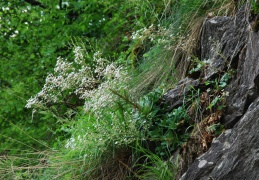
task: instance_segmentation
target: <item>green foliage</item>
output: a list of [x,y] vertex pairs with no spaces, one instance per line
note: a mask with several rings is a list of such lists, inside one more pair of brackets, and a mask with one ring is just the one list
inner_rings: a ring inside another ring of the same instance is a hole
[[223,74],[221,78],[219,79],[216,78],[215,80],[207,81],[206,80],[205,85],[212,85],[213,87],[213,99],[210,103],[206,109],[208,110],[208,109],[212,110],[211,109],[216,106],[218,110],[223,110],[221,109],[225,108],[225,96],[229,95],[228,94],[227,92],[224,92],[224,89],[227,85],[230,79],[232,78],[231,71]]
[[[47,72],[52,69],[56,57],[68,53],[65,51],[59,51],[65,46],[64,41],[68,41],[69,37],[64,36],[60,28],[63,22],[53,18],[53,14],[47,14],[42,17],[43,11],[38,7],[28,7],[28,4],[18,1],[6,2],[2,1],[0,13],[2,13],[0,22],[1,26],[1,36],[0,40],[1,46],[1,50],[0,54],[1,58],[0,63],[2,64],[0,68],[0,81],[6,82],[4,86],[1,82],[0,105],[1,104],[0,114],[1,132],[5,137],[1,136],[1,151],[6,150],[15,153],[27,147],[17,142],[21,141],[25,144],[34,144],[36,149],[44,149],[41,145],[34,142],[18,130],[12,127],[12,123],[16,124],[33,136],[37,135],[40,140],[50,143],[55,142],[55,136],[53,133],[57,127],[55,118],[50,118],[46,121],[42,119],[44,117],[37,115],[31,121],[32,112],[24,108],[27,99],[31,96],[39,91],[43,84]],[[9,141],[7,137],[14,139],[19,141]]]
[[216,135],[220,135],[224,130],[224,126],[220,123],[215,123],[217,124],[214,124],[206,128],[206,129],[208,132],[212,132],[216,134]]
[[211,109],[217,104],[220,99],[220,97],[218,96],[216,96],[209,105],[206,109]]
[[[101,117],[97,118],[90,114],[78,114],[76,123],[71,130],[73,135],[66,141],[65,148],[63,148],[52,156],[50,156],[48,161],[51,168],[48,168],[44,173],[44,177],[52,178],[57,177],[63,178],[67,177],[81,179],[94,179],[101,175],[105,177],[114,177],[117,175],[128,176],[127,170],[119,161],[128,165],[131,166],[128,162],[132,153],[130,146],[139,138],[139,132],[135,129],[134,122],[129,119],[130,115],[129,112],[123,110],[123,107],[119,104],[112,109],[114,110],[109,109],[103,110]],[[111,168],[120,170],[117,172],[105,172]],[[123,174],[119,171],[123,168]],[[120,179],[123,177],[117,177]]]
[[[24,108],[27,101],[23,98],[28,96],[28,92],[24,91],[28,86],[21,82],[14,85],[12,89],[10,88],[0,90],[2,99],[0,100],[1,110],[0,120],[1,126],[0,140],[1,140],[0,152],[17,153],[21,151],[26,149],[33,150],[37,151],[45,149],[44,143],[50,144],[56,142],[56,137],[60,136],[62,137],[65,133],[57,133],[56,136],[52,133],[59,127],[56,123],[56,119],[51,115],[47,119],[43,117],[38,115],[34,115],[33,119],[30,111]],[[36,139],[42,143],[40,143],[34,140]],[[52,123],[52,126],[47,125]],[[35,139],[31,137],[36,137]]]
[[143,154],[143,155],[139,157],[140,162],[142,158],[146,161],[140,164],[134,164],[134,167],[138,169],[137,173],[135,174],[136,178],[141,179],[148,179],[150,178],[160,180],[167,180],[176,179],[177,171],[178,159],[177,161],[178,156],[175,160],[170,159],[165,161],[160,158],[159,156],[148,150],[144,148],[140,145],[136,146],[136,152]]
[[[42,121],[50,118],[48,114],[34,114],[33,123],[31,123],[32,111],[24,108],[27,100],[41,89],[44,83],[47,74],[53,72],[53,68],[56,62],[57,57],[61,56],[67,58],[69,62],[73,57],[71,50],[71,37],[74,39],[83,39],[79,41],[87,41],[86,50],[88,50],[91,57],[95,51],[100,50],[113,61],[123,49],[127,47],[129,42],[122,42],[126,32],[131,32],[147,22],[150,18],[141,18],[135,26],[136,17],[142,17],[141,13],[134,7],[140,2],[108,1],[68,1],[68,7],[58,8],[58,1],[52,1],[46,0],[40,1],[47,8],[31,5],[24,1],[15,0],[11,2],[5,1],[1,1],[1,7],[0,11],[1,17],[0,21],[1,27],[1,36],[0,40],[1,46],[1,50],[0,54],[1,58],[0,76],[1,86],[0,102],[1,106],[0,112],[1,132],[6,136],[10,136],[15,135],[9,131],[10,125],[9,121],[22,124],[22,128],[27,129],[33,134],[35,130],[42,131],[35,126],[38,122],[42,122],[41,127],[48,129],[50,134],[56,131],[57,126],[55,118],[51,118],[51,123]],[[10,143],[5,142],[5,138],[0,140],[3,142],[1,148],[4,149],[12,148]],[[45,139],[43,133],[37,132],[38,137]],[[54,139],[59,137],[54,134],[53,141],[48,143],[53,143]],[[19,149],[19,145],[13,145]],[[58,113],[62,113],[63,110]]]
[[[188,138],[185,126],[188,121],[188,117],[183,107],[176,108],[170,113],[160,113],[161,110],[157,104],[163,93],[163,89],[161,88],[142,97],[138,102],[133,102],[131,98],[126,94],[121,94],[115,92],[120,98],[114,105],[101,110],[99,114],[78,114],[76,117],[76,123],[72,126],[70,131],[73,135],[66,141],[65,148],[47,158],[50,167],[44,171],[44,176],[49,178],[58,177],[63,178],[68,177],[90,179],[96,178],[100,176],[110,178],[117,177],[121,179],[134,176],[139,177],[149,176],[152,174],[160,179],[173,177],[172,169],[176,170],[176,166],[171,162],[165,163],[162,158],[170,157],[170,153],[178,147]],[[154,153],[148,142],[156,142],[156,148]],[[139,169],[140,163],[142,158],[148,158],[145,164]],[[161,164],[164,164],[162,173],[159,168]],[[148,144],[143,147],[141,145]],[[119,171],[114,171],[116,168]],[[113,173],[109,172],[113,170]]]
[[252,9],[254,13],[254,14],[258,14],[259,12],[259,1],[257,0],[251,0],[251,3]]
[[225,73],[221,78],[219,84],[219,85],[221,88],[225,88],[227,84],[231,77],[229,73]]
[[[152,21],[152,23],[148,23],[144,28],[140,29],[132,34],[133,41],[129,49],[129,54],[128,58],[135,68],[133,72],[132,87],[133,91],[137,94],[136,97],[143,95],[155,89],[162,83],[166,83],[168,87],[172,86],[181,78],[185,76],[188,63],[188,58],[194,55],[193,53],[197,50],[194,43],[198,43],[199,36],[197,32],[197,25],[200,21],[198,19],[204,15],[210,8],[213,12],[214,10],[229,2],[227,0],[223,1],[215,0],[206,1],[200,0],[182,0],[180,1],[164,1],[162,14],[156,14],[156,6],[152,6],[154,2],[148,4],[152,10],[151,12],[151,16],[156,17],[156,21]],[[225,13],[223,8],[221,8],[219,13]]]
[[187,141],[188,137],[187,131],[183,128],[188,122],[189,116],[188,116],[184,107],[180,107],[176,109],[175,109],[170,113],[165,115],[165,117],[161,117],[160,122],[157,122],[155,127],[152,127],[149,133],[151,141],[152,140],[158,140],[160,144],[158,144],[156,148],[156,152],[159,156],[163,157],[167,157],[170,152],[172,152],[182,145],[182,143]]
[[[197,0],[162,1],[150,0],[136,0],[132,1],[112,0],[108,1],[90,0],[81,1],[67,0],[68,6],[62,6],[58,0],[42,0],[40,5],[34,5],[28,1],[0,1],[1,50],[0,55],[0,107],[1,143],[0,152],[9,156],[4,161],[0,160],[0,174],[7,179],[91,179],[103,177],[107,179],[124,179],[134,177],[155,177],[159,179],[172,179],[175,175],[177,164],[163,161],[188,138],[190,124],[187,109],[184,105],[168,112],[166,108],[160,108],[160,100],[164,93],[164,88],[159,87],[164,81],[167,86],[171,86],[178,80],[175,62],[184,61],[188,56],[190,52],[184,43],[191,30],[192,21],[198,17],[203,16],[208,7],[213,10],[228,1],[211,0],[207,1]],[[80,46],[85,52],[81,65],[74,63],[75,57],[71,49]],[[33,106],[37,111],[25,108],[26,101],[36,95],[43,104]],[[229,77],[226,73],[219,81],[211,83],[221,90],[226,86]],[[57,59],[62,60],[63,65],[73,64],[72,68],[65,71],[56,70]],[[213,91],[215,98],[208,107],[210,111],[219,104],[220,99],[215,99],[221,95]],[[69,87],[65,87],[71,74],[80,74],[81,78],[74,78]],[[91,88],[87,83],[83,84],[82,78],[91,77]],[[58,80],[50,82],[52,90],[45,91],[50,81],[46,82],[48,78]],[[119,70],[123,71],[128,77],[117,78]],[[217,131],[220,127],[211,126],[209,130]],[[139,163],[143,159],[148,159],[141,168]],[[114,70],[114,75],[107,74],[109,68]],[[42,94],[49,97],[46,102]],[[102,55],[96,59],[96,53]],[[102,66],[97,62],[103,62]],[[197,67],[197,71],[203,67]],[[192,99],[197,96],[194,93]]]
[[140,98],[139,102],[136,104],[139,104],[139,108],[136,112],[134,116],[134,120],[136,121],[137,128],[141,131],[142,135],[142,139],[145,139],[145,141],[155,143],[155,153],[160,157],[166,158],[184,142],[188,139],[188,133],[186,130],[186,125],[188,128],[188,123],[189,117],[186,112],[186,110],[183,106],[173,110],[172,112],[167,112],[166,107],[165,109],[161,109],[159,102],[160,99],[163,94],[163,89],[160,88]]
[[200,60],[196,57],[195,56],[192,62],[192,63],[197,64],[195,68],[194,66],[190,71],[189,73],[191,74],[202,71],[208,64],[209,62],[209,60],[205,61],[202,61]]

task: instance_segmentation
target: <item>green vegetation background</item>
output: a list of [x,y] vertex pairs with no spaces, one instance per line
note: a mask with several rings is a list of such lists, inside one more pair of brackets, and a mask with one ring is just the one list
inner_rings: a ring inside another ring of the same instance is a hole
[[[153,156],[154,161],[160,161],[162,165],[164,153],[170,152],[180,145],[187,138],[185,134],[175,135],[178,125],[172,128],[171,124],[179,124],[180,120],[188,119],[184,109],[177,109],[161,117],[160,109],[155,104],[163,94],[165,89],[171,88],[187,71],[186,65],[179,66],[181,61],[187,61],[188,57],[196,56],[195,47],[195,42],[191,42],[189,36],[195,33],[195,23],[205,18],[207,13],[211,11],[220,14],[225,13],[230,8],[232,1],[204,0],[165,0],[161,1],[153,0],[111,0],[107,1],[97,0],[69,0],[65,1],[55,0],[38,0],[39,4],[28,3],[29,1],[14,0],[10,1],[0,1],[0,45],[0,152],[1,156],[17,157],[18,161],[13,159],[3,164],[7,170],[10,164],[20,167],[29,167],[39,163],[39,159],[53,156],[52,162],[59,163],[62,167],[56,177],[60,176],[64,179],[71,177],[78,177],[82,173],[86,177],[98,173],[98,170],[86,170],[88,166],[83,163],[86,157],[82,157],[87,147],[69,151],[69,157],[57,159],[53,157],[63,157],[66,142],[73,136],[83,135],[88,127],[98,132],[93,125],[90,115],[83,112],[83,104],[76,96],[69,105],[65,103],[69,96],[65,91],[62,96],[64,103],[57,105],[62,109],[49,108],[41,109],[35,112],[31,109],[25,108],[27,100],[34,96],[43,88],[47,75],[54,72],[54,68],[58,57],[66,58],[69,63],[74,61],[74,46],[82,46],[87,53],[85,57],[85,62],[91,65],[94,53],[99,51],[105,59],[127,69],[131,78],[128,92],[115,92],[121,99],[118,103],[117,116],[132,119],[128,116],[134,109],[133,104],[140,104],[138,124],[136,128],[142,127],[146,119],[162,128],[158,129],[149,124],[147,130],[139,136],[153,138],[160,137],[169,138],[176,137],[174,143],[169,144],[164,141],[157,147],[158,156]],[[16,178],[35,178],[50,179],[52,172],[37,169],[37,173],[24,169],[17,170]],[[142,141],[138,141],[133,147],[138,147],[141,155],[151,156],[149,150],[145,148]],[[113,155],[108,155],[99,149],[101,155],[98,162]],[[112,150],[108,153],[114,153],[114,143],[103,142]],[[76,160],[70,167],[63,165],[65,161]],[[75,112],[76,116],[69,116],[65,113],[70,109]],[[68,168],[76,168],[80,163],[80,171],[72,172]],[[116,128],[126,126],[119,121]],[[133,140],[125,144],[132,148]],[[11,173],[7,173],[7,179],[15,176]],[[173,176],[166,171],[163,177]],[[113,134],[115,139],[119,139],[120,134]],[[163,83],[165,83],[163,91],[160,87]],[[110,118],[106,111],[106,120]],[[147,165],[147,169],[156,170]],[[5,172],[1,166],[0,173]],[[176,114],[181,119],[175,119]],[[102,127],[108,127],[105,122]],[[168,129],[173,129],[169,134]]]

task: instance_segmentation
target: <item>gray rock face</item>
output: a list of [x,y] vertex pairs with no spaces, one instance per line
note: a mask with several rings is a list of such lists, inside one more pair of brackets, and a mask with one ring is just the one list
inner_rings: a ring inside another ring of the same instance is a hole
[[169,111],[182,105],[183,102],[186,94],[193,88],[197,88],[198,87],[200,83],[199,80],[194,80],[190,78],[186,78],[182,80],[181,80],[175,88],[169,91],[164,95],[163,100],[164,103],[169,106]]
[[203,32],[201,38],[201,56],[202,60],[209,61],[209,65],[205,71],[205,80],[224,70],[228,70],[230,68],[236,69],[236,76],[229,85],[226,90],[230,95],[227,99],[228,104],[224,118],[224,123],[227,128],[231,128],[240,118],[249,104],[254,100],[253,92],[252,91],[254,86],[253,81],[257,72],[251,68],[256,64],[256,50],[259,46],[256,47],[258,39],[254,39],[257,33],[252,32],[248,21],[249,17],[249,6],[244,6],[237,14],[235,17],[216,17],[206,21],[204,24]]
[[241,179],[254,180],[259,179],[259,129],[258,131],[259,123],[259,98],[254,102],[252,103],[247,111],[240,120],[233,128],[226,131],[213,141],[212,145],[208,152],[207,152],[200,157],[196,159],[186,172],[181,178],[181,180],[206,180],[210,179],[215,180],[223,179],[226,180]]
[[201,37],[201,59],[209,62],[209,66],[207,68],[205,72],[205,78],[207,79],[215,74],[228,68],[231,66],[234,66],[242,48],[243,48],[246,43],[247,37],[248,18],[246,15],[247,8],[243,7],[237,14],[235,17],[215,17],[206,21],[205,21]]
[[182,175],[181,180],[226,180],[241,179],[254,180],[259,179],[259,32],[253,32],[249,20],[250,12],[249,5],[243,7],[235,17],[215,17],[205,22],[201,39],[201,56],[203,60],[210,60],[209,66],[205,71],[205,79],[215,76],[218,72],[227,70],[231,68],[235,70],[236,74],[225,90],[229,92],[229,96],[226,100],[227,106],[223,119],[223,123],[228,130],[221,134],[218,138],[214,139],[209,150],[198,158],[191,164],[186,172]]

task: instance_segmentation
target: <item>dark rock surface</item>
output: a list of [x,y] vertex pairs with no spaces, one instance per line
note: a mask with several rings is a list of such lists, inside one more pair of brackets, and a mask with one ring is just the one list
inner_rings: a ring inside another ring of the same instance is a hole
[[215,17],[206,21],[205,21],[201,37],[201,60],[210,62],[205,72],[205,78],[207,79],[217,73],[231,66],[236,66],[236,65],[241,49],[245,46],[247,38],[248,17],[247,16],[247,8],[245,5],[237,14],[235,17]]
[[[199,80],[193,80],[189,78],[184,79],[176,88],[168,92],[164,98],[166,103],[169,104],[171,109],[181,105],[184,99],[184,92],[189,92],[181,89],[183,87],[200,87],[203,82],[218,77],[224,72],[231,70],[235,71],[234,76],[225,89],[230,94],[226,99],[226,108],[222,120],[222,122],[227,130],[218,137],[214,139],[208,151],[199,157],[192,162],[184,162],[183,167],[187,164],[188,168],[182,168],[180,174],[184,173],[180,180],[226,180],[241,179],[254,180],[259,179],[259,32],[254,32],[251,27],[253,23],[250,14],[251,10],[248,4],[241,8],[239,12],[233,17],[216,17],[205,20],[201,36],[201,60],[209,63],[202,72]],[[201,148],[197,148],[197,152],[201,150]],[[189,159],[183,157],[180,159]]]
[[240,120],[233,128],[226,131],[213,141],[212,145],[208,152],[197,158],[182,177],[181,180],[218,180],[222,179],[227,180],[241,179],[254,180],[259,179],[259,129],[258,131],[259,123],[259,98],[254,102],[252,103],[247,111]]
[[[246,37],[245,41],[245,45],[239,47],[238,57],[234,59],[233,64],[237,65],[236,73],[236,77],[235,77],[225,91],[229,91],[230,96],[227,98],[228,106],[226,110],[224,121],[226,127],[231,128],[240,118],[245,112],[250,104],[254,101],[257,96],[259,81],[258,77],[259,73],[259,50],[258,52],[259,46],[259,34],[251,30],[251,25],[244,22],[241,26],[246,30],[245,37]],[[244,19],[248,20],[247,10],[243,12],[244,16]],[[237,31],[234,28],[233,31]]]
[[163,102],[168,106],[170,112],[173,109],[178,107],[182,105],[183,102],[186,95],[191,89],[196,88],[200,85],[200,81],[199,80],[195,80],[190,78],[186,78],[182,80],[181,80],[175,88],[169,91],[165,94],[163,98]]

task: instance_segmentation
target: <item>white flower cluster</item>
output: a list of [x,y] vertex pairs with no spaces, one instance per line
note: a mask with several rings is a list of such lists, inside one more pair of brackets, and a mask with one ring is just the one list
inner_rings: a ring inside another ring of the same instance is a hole
[[148,37],[152,35],[152,33],[155,29],[153,26],[153,24],[151,25],[147,28],[145,27],[134,32],[133,32],[131,37],[133,40],[138,39],[142,39],[144,37],[148,36]]
[[[88,124],[88,126],[81,126],[84,124],[80,124],[80,122],[85,122],[85,119],[81,119],[81,121],[79,120],[79,124],[81,125],[77,127],[77,129],[76,134],[74,134],[66,141],[65,148],[70,149],[80,149],[85,146],[85,152],[84,156],[93,156],[92,151],[87,151],[92,148],[96,149],[99,146],[107,146],[107,140],[109,144],[110,142],[108,141],[113,141],[114,145],[119,147],[121,145],[127,144],[131,144],[131,143],[136,140],[130,136],[135,135],[138,133],[135,125],[135,121],[132,120],[127,121],[127,123],[123,121],[119,120],[118,114],[114,112],[109,112],[110,118],[111,121],[98,121],[99,119],[96,121],[91,123],[91,128]],[[128,112],[125,112],[124,117],[128,120],[128,118],[131,118],[132,113]]]
[[101,57],[102,54],[100,52],[96,52],[93,57],[91,65],[86,64],[84,57],[84,50],[78,46],[74,50],[75,57],[73,62],[68,62],[68,60],[59,57],[57,60],[56,65],[54,69],[54,73],[47,76],[44,87],[42,89],[39,93],[29,99],[26,106],[28,108],[41,108],[45,107],[49,103],[53,103],[62,102],[63,98],[62,96],[62,92],[66,92],[73,93],[77,94],[80,98],[85,100],[85,111],[91,111],[97,113],[101,109],[106,106],[111,105],[114,100],[115,96],[109,89],[126,89],[126,83],[122,83],[127,79],[127,74],[125,70],[121,67],[116,65]]
[[156,27],[152,24],[147,28],[145,27],[134,32],[132,34],[131,38],[134,40],[138,39],[142,40],[146,38],[148,38],[151,42],[155,40],[160,44],[165,43],[166,39],[172,40],[171,39],[173,36],[174,35],[170,33],[172,32],[171,28],[169,28],[167,29],[159,25]]
[[2,7],[2,10],[5,11],[9,11],[11,9],[8,7]]
[[10,35],[11,38],[15,38],[19,33],[19,31],[17,30],[15,30],[12,35]]
[[82,137],[79,135],[76,137],[75,138],[72,134],[72,137],[68,139],[65,145],[65,148],[75,149],[80,142],[80,144],[87,143],[86,138],[87,140],[86,134],[87,136],[87,132],[84,136],[85,137]]

